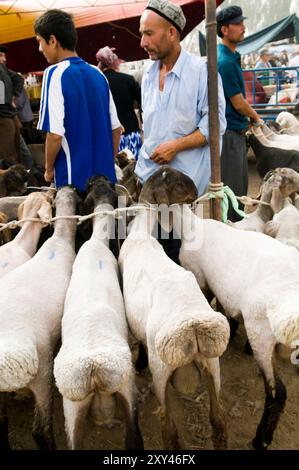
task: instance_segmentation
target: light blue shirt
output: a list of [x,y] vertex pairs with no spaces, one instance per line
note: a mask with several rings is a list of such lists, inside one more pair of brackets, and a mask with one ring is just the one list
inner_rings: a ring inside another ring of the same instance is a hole
[[[144,73],[142,84],[142,101],[144,132],[144,143],[141,149],[135,171],[142,184],[156,171],[161,167],[150,159],[150,157],[158,145],[190,134],[197,129],[204,135],[209,143],[209,117],[207,79],[207,67],[206,60],[191,54],[182,49],[179,57],[173,68],[165,77],[164,88],[162,94],[159,90],[159,61],[154,61]],[[179,152],[171,162],[170,166],[188,175],[194,182],[197,187],[199,195],[204,193],[210,179],[211,170],[209,145]],[[220,76],[218,75],[219,116],[220,136],[224,134],[226,128],[225,109],[225,99]]]

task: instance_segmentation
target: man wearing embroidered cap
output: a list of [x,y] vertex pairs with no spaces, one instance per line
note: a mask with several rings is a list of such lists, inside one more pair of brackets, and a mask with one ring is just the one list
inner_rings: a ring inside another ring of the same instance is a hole
[[[223,138],[223,144],[221,156],[221,175],[223,183],[229,186],[237,196],[246,195],[248,187],[248,174],[245,132],[248,126],[248,118],[253,122],[259,122],[259,116],[256,112],[245,99],[245,89],[243,76],[240,61],[240,55],[236,50],[238,43],[244,39],[245,28],[243,20],[246,19],[243,15],[242,9],[238,6],[230,6],[218,12],[217,17],[217,35],[222,38],[222,43],[218,47],[218,70],[222,78],[226,102],[226,109],[227,129]],[[230,220],[235,221],[239,220],[239,216],[230,208],[228,215]]]
[[[144,73],[142,83],[142,101],[144,132],[144,141],[135,170],[142,185],[163,164],[168,164],[192,178],[197,187],[199,194],[204,192],[208,184],[210,176],[210,163],[207,80],[207,68],[206,61],[183,50],[180,44],[180,36],[186,24],[186,19],[181,7],[164,0],[149,0],[147,6],[140,19],[141,47],[148,53],[150,59],[154,61]],[[219,85],[219,109],[220,135],[225,132],[225,101],[220,78]]]

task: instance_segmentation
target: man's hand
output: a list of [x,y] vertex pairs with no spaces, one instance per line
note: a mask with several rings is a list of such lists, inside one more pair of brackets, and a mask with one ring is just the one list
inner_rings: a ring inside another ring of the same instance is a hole
[[46,182],[51,183],[54,179],[54,169],[46,169],[46,170],[44,174],[44,178]]
[[153,153],[150,158],[156,163],[161,165],[170,163],[173,160],[177,153],[177,150],[176,145],[174,141],[169,141],[158,146]]

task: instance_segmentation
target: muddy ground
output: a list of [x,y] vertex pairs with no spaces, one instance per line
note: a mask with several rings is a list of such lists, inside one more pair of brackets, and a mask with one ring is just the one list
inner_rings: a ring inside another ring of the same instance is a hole
[[[253,438],[263,410],[264,392],[262,377],[252,356],[246,355],[243,351],[244,344],[246,339],[242,326],[221,359],[221,372],[222,384],[221,395],[227,421],[229,444],[229,449],[250,449],[250,443]],[[176,395],[175,418],[180,430],[180,437],[183,448],[192,450],[213,449],[210,437],[211,431],[208,416],[209,405],[206,386],[204,379],[196,392],[190,396]],[[299,420],[298,393],[299,375],[295,367],[287,360],[278,359],[278,369],[280,376],[287,387],[288,397],[285,409],[275,433],[271,449],[299,449],[299,435],[298,426]],[[152,391],[150,373],[146,370],[145,375],[137,375],[137,384],[139,392],[139,414],[140,426],[144,441],[145,449],[151,450],[162,448],[157,401]],[[9,437],[12,449],[36,449],[35,444],[31,436],[31,426],[33,415],[33,402],[32,398],[21,401],[10,396],[8,409],[10,430]],[[121,420],[110,429],[105,425],[98,426],[90,421],[87,428],[86,439],[86,449],[124,449],[124,427]],[[55,390],[54,432],[58,449],[67,449],[64,429],[62,403],[59,393]],[[260,179],[255,170],[254,162],[249,161],[249,170],[250,178],[249,195],[254,196],[258,193]]]

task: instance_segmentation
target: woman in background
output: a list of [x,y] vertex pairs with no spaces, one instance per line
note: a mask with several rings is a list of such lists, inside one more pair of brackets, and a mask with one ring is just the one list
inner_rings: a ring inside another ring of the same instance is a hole
[[133,76],[119,71],[119,66],[122,61],[115,53],[113,48],[107,46],[98,50],[96,57],[99,69],[104,73],[108,81],[117,110],[118,117],[124,129],[120,142],[119,151],[128,148],[133,154],[137,160],[139,152],[142,145],[142,141],[139,122],[135,110],[141,107],[141,90],[139,85]]

